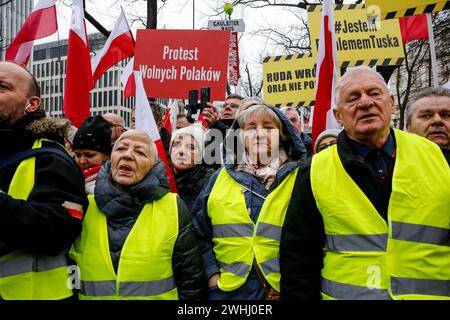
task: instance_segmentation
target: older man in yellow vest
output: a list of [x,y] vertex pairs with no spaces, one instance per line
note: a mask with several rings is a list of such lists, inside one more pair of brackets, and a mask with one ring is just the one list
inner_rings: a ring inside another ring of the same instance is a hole
[[377,299],[450,299],[450,245],[449,241],[450,199],[449,195],[450,171],[442,152],[438,146],[424,138],[390,128],[391,115],[395,110],[394,99],[382,77],[369,67],[358,67],[350,70],[340,80],[336,89],[336,106],[333,111],[336,118],[344,127],[344,131],[339,134],[337,144],[315,155],[310,165],[299,173],[286,217],[280,248],[281,288],[285,299]]

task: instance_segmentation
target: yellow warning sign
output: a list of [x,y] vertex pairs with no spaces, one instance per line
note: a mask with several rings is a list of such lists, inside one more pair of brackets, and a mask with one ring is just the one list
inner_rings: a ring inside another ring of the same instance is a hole
[[379,0],[366,0],[367,15],[376,18],[381,17],[381,20],[390,19],[394,19],[400,17],[440,11],[450,9],[450,1],[446,0],[397,0],[393,1]]
[[297,54],[293,55],[268,57],[264,59],[263,68],[263,97],[266,102],[273,105],[309,106],[314,104],[315,96],[316,68],[317,58],[313,58],[310,54]]
[[[335,30],[337,43],[338,57],[338,61],[340,65],[350,62],[361,61],[379,60],[390,61],[391,65],[403,62],[404,54],[402,39],[399,23],[397,19],[374,22],[368,20],[364,6],[360,5],[340,5],[335,7]],[[315,5],[308,8],[308,12],[312,51],[313,55],[317,56],[321,19],[321,10],[322,6]]]

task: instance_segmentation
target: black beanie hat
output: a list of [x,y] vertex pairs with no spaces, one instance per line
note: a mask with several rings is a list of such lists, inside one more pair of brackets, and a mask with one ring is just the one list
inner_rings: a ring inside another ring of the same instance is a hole
[[73,149],[85,149],[97,151],[110,155],[112,150],[111,141],[111,132],[110,123],[104,119],[101,115],[88,117],[81,125],[77,131],[74,137],[73,142]]

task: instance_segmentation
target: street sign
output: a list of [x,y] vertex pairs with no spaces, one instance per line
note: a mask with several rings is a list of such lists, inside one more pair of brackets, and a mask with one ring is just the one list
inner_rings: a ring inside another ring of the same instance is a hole
[[211,30],[228,30],[236,32],[243,32],[245,31],[245,27],[244,20],[242,19],[232,19],[228,20],[209,20],[208,23],[208,29]]

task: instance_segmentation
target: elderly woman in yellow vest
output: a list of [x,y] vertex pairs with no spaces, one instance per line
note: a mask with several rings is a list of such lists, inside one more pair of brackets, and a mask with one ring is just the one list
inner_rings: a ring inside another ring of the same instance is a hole
[[200,253],[188,210],[176,194],[169,192],[169,185],[165,170],[165,164],[158,159],[156,145],[145,132],[130,130],[121,135],[115,144],[109,161],[105,163],[98,175],[94,195],[89,196],[89,207],[84,220],[82,233],[72,247],[70,254],[79,267],[80,281],[79,299],[203,299],[206,289],[206,285]]
[[209,299],[231,299],[259,300],[278,297],[280,276],[279,263],[279,245],[281,230],[300,161],[306,158],[305,147],[286,117],[277,109],[260,103],[249,108],[239,114],[226,141],[226,165],[217,171],[211,178],[194,205],[195,225],[198,234],[209,288]]

